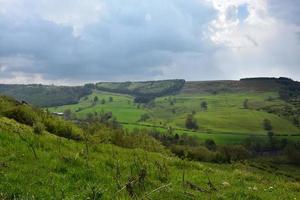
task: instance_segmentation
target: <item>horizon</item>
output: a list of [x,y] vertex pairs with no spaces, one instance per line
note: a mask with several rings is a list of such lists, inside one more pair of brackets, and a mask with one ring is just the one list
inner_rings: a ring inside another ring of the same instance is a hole
[[299,82],[299,80],[296,80],[288,77],[284,77],[280,76],[281,77],[245,77],[237,79],[225,79],[205,80],[187,80],[182,78],[166,79],[146,80],[135,80],[115,81],[102,81],[88,82],[84,82],[76,84],[65,84],[45,83],[1,83],[0,81],[0,85],[34,85],[53,86],[65,86],[70,87],[83,86],[87,84],[107,83],[122,83],[129,82],[133,83],[142,82],[151,82],[164,81],[179,80],[183,80],[186,82],[213,82],[232,81],[241,81],[247,79],[274,79],[285,78],[293,80],[291,81]]
[[278,0],[190,0],[144,1],[98,0],[76,1],[68,0],[64,1],[50,0],[39,2],[32,0],[0,0],[0,84],[18,84],[75,85],[93,82],[116,82],[179,79],[191,81],[238,80],[242,77],[289,77],[294,80],[300,80],[300,2],[289,0],[284,1]]

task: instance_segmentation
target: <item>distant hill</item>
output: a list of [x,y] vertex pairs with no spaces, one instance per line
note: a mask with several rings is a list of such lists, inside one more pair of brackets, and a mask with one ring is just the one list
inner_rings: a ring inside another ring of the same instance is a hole
[[175,94],[179,92],[184,85],[185,84],[185,80],[179,79],[177,80],[164,80],[156,81],[134,82],[107,82],[97,83],[96,85],[96,89],[104,91],[113,92],[132,95],[136,97],[135,101],[141,103],[146,103],[150,101],[156,97],[167,95]]
[[231,80],[209,81],[195,81],[187,82],[184,86],[181,92],[182,93],[189,93],[187,94],[196,93],[213,93],[232,92],[253,91],[279,91],[282,86],[278,78],[246,78],[246,79],[242,79],[237,81]]
[[82,86],[75,86],[71,87],[65,86],[41,85],[42,84],[20,85],[16,84],[12,85],[0,84],[0,94],[10,96],[15,98],[20,101],[25,101],[36,106],[47,107],[63,105],[77,103],[81,97],[91,94],[92,90],[90,88]]
[[299,102],[300,90],[300,83],[291,79],[282,77],[280,78],[247,78],[236,81],[229,80],[211,81],[186,81],[181,79],[153,81],[135,82],[101,82],[94,84],[86,84],[83,86],[59,86],[35,84],[27,85],[12,85],[0,84],[0,94],[11,96],[21,101],[25,101],[31,104],[43,107],[50,107],[78,103],[81,97],[91,94],[93,90],[120,93],[135,96],[135,103],[147,103],[157,97],[181,93],[182,94],[204,94],[208,93],[213,94],[228,92],[247,92],[251,91],[258,92],[278,92],[282,100]]

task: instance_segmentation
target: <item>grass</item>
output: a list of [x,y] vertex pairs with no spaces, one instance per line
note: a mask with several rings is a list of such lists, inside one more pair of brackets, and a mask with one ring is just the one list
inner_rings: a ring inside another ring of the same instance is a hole
[[[133,97],[126,95],[104,92],[94,92],[94,93],[86,97],[81,98],[80,102],[78,104],[68,105],[58,107],[50,108],[50,111],[55,112],[62,112],[67,109],[69,109],[79,117],[84,119],[88,113],[93,113],[98,112],[96,113],[107,112],[112,112],[114,117],[119,121],[124,122],[129,122],[133,123],[139,120],[141,115],[148,111],[142,109],[138,109],[137,106],[133,102]],[[93,106],[94,99],[97,95],[99,101]],[[113,102],[109,102],[109,97],[113,97]],[[101,102],[104,98],[105,102],[103,105]]]
[[[274,199],[295,199],[299,198],[300,186],[298,169],[292,166],[285,166],[279,169],[281,173],[268,172],[266,165],[257,162],[226,164],[215,164],[186,161],[181,160],[168,154],[151,153],[138,149],[125,149],[107,144],[93,143],[89,144],[89,154],[86,154],[84,143],[60,138],[46,132],[40,136],[34,135],[31,128],[17,123],[4,117],[0,117],[0,199],[130,199],[129,189],[122,189],[127,183],[135,177],[140,177],[141,169],[146,170],[145,180],[132,186],[133,192],[139,199],[147,197],[154,199]],[[38,159],[34,158],[26,143],[19,138],[18,133],[25,137],[34,139]],[[183,172],[185,182],[188,181],[210,192],[200,192],[183,185]],[[214,187],[218,190],[211,190],[208,184],[208,176]],[[163,178],[161,174],[167,174]]]
[[[195,117],[198,121],[201,130],[205,132],[209,132],[247,134],[266,134],[262,124],[264,119],[269,119],[272,123],[274,132],[278,134],[299,134],[300,132],[299,128],[295,127],[291,122],[278,116],[261,111],[247,109],[243,109],[243,103],[246,98],[251,102],[253,101],[258,102],[266,102],[266,99],[270,96],[276,98],[278,94],[274,93],[226,93],[228,94],[210,95],[180,95],[172,97],[166,97],[157,99],[156,103],[157,107],[153,114],[153,119],[165,119],[169,123],[176,127],[184,127],[185,119],[187,114],[196,111]],[[202,101],[206,101],[208,105],[208,111],[202,111],[200,105]],[[172,107],[169,103],[169,98],[176,102]],[[278,100],[275,102],[270,103],[284,103]],[[175,110],[175,114],[171,113],[173,108]]]
[[[224,144],[229,143],[239,143],[250,135],[255,135],[266,136],[266,132],[263,127],[263,120],[268,118],[271,122],[276,136],[300,135],[300,129],[291,122],[283,117],[268,113],[262,110],[252,109],[243,109],[243,103],[247,98],[249,105],[262,106],[268,106],[272,105],[283,106],[288,104],[278,99],[277,92],[244,92],[212,94],[181,94],[156,98],[152,106],[148,107],[134,105],[132,96],[114,93],[101,92],[97,91],[90,95],[82,98],[78,104],[56,107],[49,109],[52,111],[58,111],[62,112],[67,109],[71,109],[78,117],[83,118],[89,113],[99,112],[112,112],[114,117],[119,121],[125,123],[125,127],[129,129],[138,128],[154,128],[163,131],[169,126],[173,127],[176,133],[194,135],[201,139],[214,139],[216,142]],[[195,132],[186,130],[185,125],[185,121],[187,114],[194,112],[200,128]],[[144,122],[139,122],[140,116],[146,113],[150,114],[150,119]],[[208,105],[208,109],[204,112],[200,105],[202,101],[206,101]],[[93,100],[96,95],[100,101],[93,105]],[[106,104],[101,104],[102,99],[106,100]],[[109,97],[113,97],[113,102],[109,102]],[[299,137],[289,137],[293,139],[299,139]],[[146,127],[150,125],[154,127]]]

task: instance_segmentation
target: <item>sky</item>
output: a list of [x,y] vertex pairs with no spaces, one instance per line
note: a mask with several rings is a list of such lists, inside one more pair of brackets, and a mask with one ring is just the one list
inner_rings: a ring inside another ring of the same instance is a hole
[[0,0],[0,83],[33,83],[73,85],[87,82],[108,81],[131,81],[169,79],[177,78],[189,80],[223,80],[228,79],[235,80],[246,77],[277,77],[282,76],[300,80],[300,0],[294,0],[83,0]]

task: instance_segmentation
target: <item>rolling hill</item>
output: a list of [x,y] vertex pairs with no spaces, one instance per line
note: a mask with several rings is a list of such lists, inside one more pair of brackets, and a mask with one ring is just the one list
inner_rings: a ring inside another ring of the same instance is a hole
[[[114,118],[126,128],[130,130],[137,128],[157,129],[164,132],[170,129],[180,135],[185,134],[192,135],[204,140],[209,138],[213,139],[218,143],[239,143],[251,135],[263,138],[267,136],[267,132],[264,127],[264,121],[269,120],[276,138],[281,137],[297,140],[300,138],[300,108],[298,99],[300,83],[287,78],[248,78],[237,81],[208,81],[186,82],[182,80],[149,81],[143,82],[129,82],[117,83],[105,82],[93,84],[87,84],[82,87],[63,87],[36,85],[7,85],[0,87],[0,93],[7,94],[36,105],[47,105],[49,112],[72,112],[67,116],[73,120],[82,119],[103,113],[111,113]],[[199,127],[197,130],[189,129],[185,125],[188,114],[193,115]],[[201,108],[201,103],[207,104],[205,109]]]
[[[261,160],[251,160],[226,164],[216,164],[204,162],[196,162],[176,157],[158,142],[146,136],[142,137],[135,136],[131,139],[137,142],[138,148],[126,148],[100,140],[115,134],[120,136],[117,130],[103,126],[91,135],[84,136],[84,132],[88,132],[88,128],[83,130],[73,123],[72,129],[61,129],[72,125],[63,120],[40,110],[6,97],[0,97],[0,199],[92,199],[96,200],[105,199],[208,199],[296,199],[299,195],[300,186],[299,182],[300,176],[298,168],[292,165],[278,164]],[[73,138],[61,133],[76,129],[81,129],[79,138]],[[36,129],[39,123],[44,124],[46,129]],[[30,118],[34,123],[30,125],[30,121],[22,121]],[[48,125],[48,120],[53,121],[52,126]],[[120,145],[124,145],[123,141]]]

